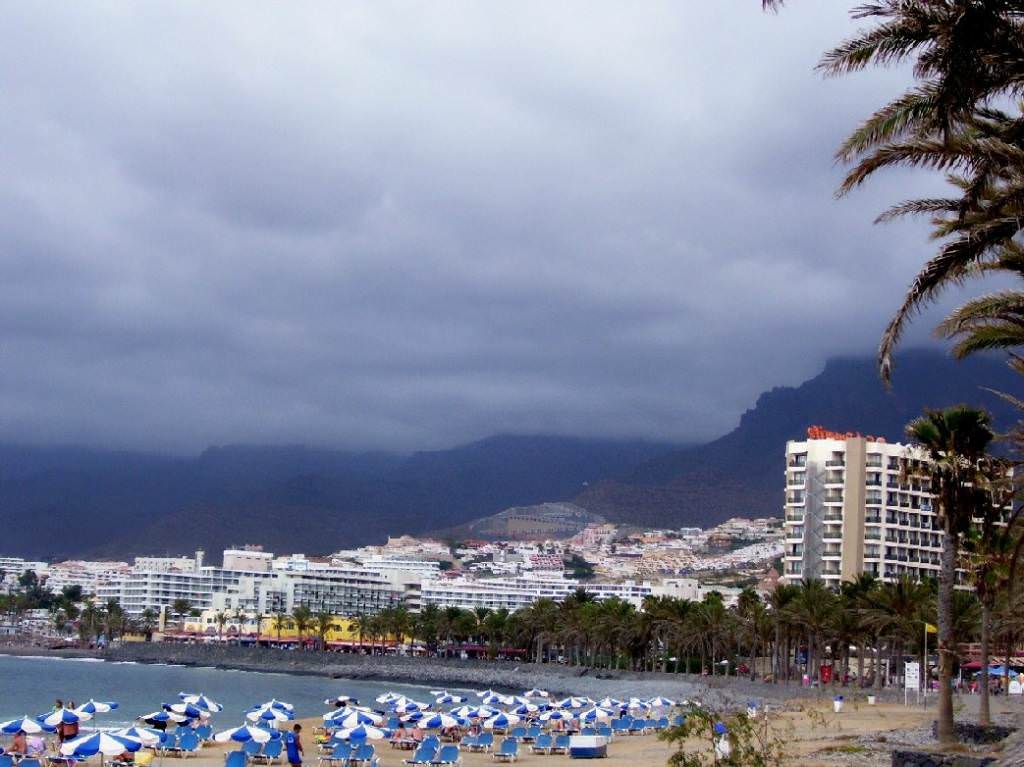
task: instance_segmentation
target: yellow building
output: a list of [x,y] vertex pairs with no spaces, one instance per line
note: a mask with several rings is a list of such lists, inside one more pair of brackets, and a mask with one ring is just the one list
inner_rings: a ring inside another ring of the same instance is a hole
[[[186,618],[183,630],[184,634],[213,641],[220,641],[244,639],[249,641],[297,643],[300,639],[296,626],[290,616],[286,616],[281,626],[274,615],[261,615],[257,621],[256,613],[246,613],[240,616],[232,611],[223,612],[207,608],[197,616]],[[332,627],[326,634],[326,641],[330,644],[342,645],[360,643],[355,621],[345,616],[333,616]],[[313,619],[301,638],[308,641],[319,639],[317,622]],[[369,644],[369,637],[364,637],[364,643]]]

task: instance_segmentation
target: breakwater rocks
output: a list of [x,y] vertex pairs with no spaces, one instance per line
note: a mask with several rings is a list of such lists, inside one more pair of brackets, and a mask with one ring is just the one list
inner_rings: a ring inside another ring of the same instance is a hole
[[942,755],[911,751],[894,751],[891,760],[891,767],[984,767],[995,764],[995,759],[988,757],[973,757],[965,755]]
[[[956,721],[955,726],[955,735],[960,742],[978,745],[992,744],[1003,740],[1015,732],[1015,728],[996,725],[984,726],[968,722]],[[932,722],[932,735],[937,738],[938,728],[938,722]]]

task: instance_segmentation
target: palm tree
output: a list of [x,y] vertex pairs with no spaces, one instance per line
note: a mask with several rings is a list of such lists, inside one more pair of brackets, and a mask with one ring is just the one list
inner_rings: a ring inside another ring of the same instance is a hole
[[823,659],[825,647],[825,635],[833,619],[837,606],[836,596],[822,581],[815,579],[805,579],[796,597],[789,606],[789,615],[794,624],[804,630],[807,643],[807,672],[812,680],[816,678],[819,661]]
[[329,632],[338,628],[335,622],[333,615],[328,611],[322,609],[313,616],[313,621],[318,640],[319,650],[326,651],[327,637]]
[[140,615],[139,628],[145,636],[147,641],[151,641],[153,631],[156,626],[157,618],[157,613],[151,608],[145,608]]
[[939,583],[938,606],[939,701],[938,710],[938,737],[942,743],[952,743],[955,739],[952,697],[952,680],[955,657],[953,615],[953,596],[956,574],[956,560],[962,536],[969,531],[976,513],[986,511],[979,508],[976,485],[984,480],[980,470],[994,436],[987,412],[965,406],[956,406],[940,411],[926,411],[926,415],[908,424],[907,433],[913,442],[926,450],[931,460],[931,484],[936,497],[938,518],[943,526],[943,545]]
[[272,611],[272,624],[277,636],[278,643],[280,643],[283,629],[291,627],[291,621],[287,612],[280,605]]
[[214,621],[217,627],[217,632],[218,644],[223,640],[223,631],[229,620],[229,616],[227,612],[223,610],[221,610],[214,614]]
[[295,626],[300,644],[304,645],[306,635],[312,623],[313,618],[312,611],[306,605],[300,605],[295,607],[292,613],[292,622]]

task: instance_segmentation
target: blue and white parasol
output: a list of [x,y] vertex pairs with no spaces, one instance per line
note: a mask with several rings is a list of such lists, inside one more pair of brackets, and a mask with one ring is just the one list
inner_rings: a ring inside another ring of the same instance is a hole
[[85,713],[77,713],[73,710],[69,709],[58,709],[48,714],[44,714],[37,717],[37,721],[50,727],[55,727],[59,725],[77,723],[91,719],[93,715]]
[[113,731],[110,734],[121,737],[132,738],[138,740],[145,746],[149,746],[157,744],[161,739],[161,732],[154,729],[133,726]]
[[268,730],[258,727],[243,725],[242,726],[217,733],[214,737],[215,742],[226,742],[230,741],[243,742],[253,741],[257,743],[265,743],[272,738],[272,733]]
[[138,717],[138,719],[149,723],[166,722],[182,723],[188,720],[188,717],[170,711],[162,710],[157,711]]
[[549,692],[545,690],[537,688],[532,688],[532,689],[524,691],[523,696],[530,698],[535,698],[539,697],[544,698],[549,698]]
[[437,696],[435,700],[437,705],[446,705],[457,704],[466,702],[467,697],[456,695],[444,690],[443,694]]
[[647,703],[651,706],[657,708],[670,708],[676,706],[676,701],[662,697],[656,697],[648,700]]
[[380,725],[383,721],[383,717],[375,713],[371,713],[358,710],[343,710],[338,712],[324,715],[323,720],[333,727],[345,729],[353,728],[363,724],[374,725]]
[[193,704],[198,708],[213,713],[217,713],[223,710],[223,705],[209,698],[204,693],[195,694],[180,692],[179,697],[183,702]]
[[57,727],[43,724],[39,721],[24,716],[23,718],[10,720],[4,722],[0,722],[0,733],[7,735],[14,735],[20,732],[27,734],[36,734],[44,731],[49,732],[54,732]]
[[351,704],[358,704],[358,699],[345,695],[340,695],[335,697],[326,699],[323,704],[328,705],[347,706]]
[[510,713],[500,713],[484,721],[483,726],[486,729],[495,729],[493,728],[505,729],[518,723],[521,719],[518,715]]
[[133,752],[139,750],[142,746],[142,742],[136,739],[109,734],[105,732],[98,732],[63,743],[60,748],[60,753],[65,756],[79,755],[87,757],[98,753],[108,756],[115,756],[126,752]]
[[358,727],[340,730],[335,733],[333,737],[336,740],[360,741],[363,740],[381,740],[387,736],[386,731],[382,729],[368,725],[359,725]]
[[264,705],[256,708],[246,713],[246,718],[254,722],[262,721],[265,722],[282,722],[294,719],[294,715],[291,711]]
[[73,710],[77,713],[85,713],[90,715],[94,715],[98,713],[107,713],[118,708],[120,704],[112,701],[104,702],[91,699]]
[[439,713],[424,716],[416,725],[422,729],[443,729],[464,726],[464,720],[458,719],[449,714]]
[[590,723],[610,720],[613,716],[613,712],[607,709],[595,707],[579,714],[580,721]]
[[555,706],[564,709],[581,709],[594,703],[591,699],[584,697],[570,696],[556,703]]

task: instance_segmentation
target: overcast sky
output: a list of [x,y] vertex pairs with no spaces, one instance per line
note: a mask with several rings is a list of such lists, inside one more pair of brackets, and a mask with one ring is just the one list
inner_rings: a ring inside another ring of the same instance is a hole
[[[820,52],[854,30],[840,0],[797,2],[779,16],[762,15],[759,0],[403,3],[369,0],[364,3],[9,3],[0,37],[0,440],[69,442],[178,451],[231,442],[284,442],[399,449],[438,447],[499,432],[539,432],[684,440],[713,437],[731,428],[761,390],[810,378],[831,355],[874,352],[879,332],[931,247],[920,225],[873,226],[873,217],[888,204],[936,185],[925,176],[889,177],[842,201],[832,198],[840,174],[831,153],[854,123],[908,82],[901,70],[826,81],[812,71]],[[918,322],[911,339],[927,340],[928,322]]]

